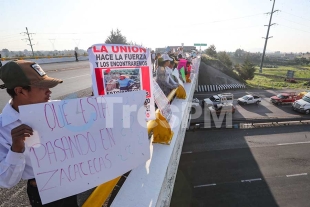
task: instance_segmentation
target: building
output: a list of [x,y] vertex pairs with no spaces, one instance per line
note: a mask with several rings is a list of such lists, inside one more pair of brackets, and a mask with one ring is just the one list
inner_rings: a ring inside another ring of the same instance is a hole
[[[174,51],[172,50],[177,51],[177,48],[182,47],[182,46],[168,46],[164,48],[155,48],[155,52],[158,53],[162,53],[166,52],[167,47],[169,47],[172,51]],[[183,46],[183,50],[185,52],[191,52],[192,50],[196,50],[196,47],[194,46]]]

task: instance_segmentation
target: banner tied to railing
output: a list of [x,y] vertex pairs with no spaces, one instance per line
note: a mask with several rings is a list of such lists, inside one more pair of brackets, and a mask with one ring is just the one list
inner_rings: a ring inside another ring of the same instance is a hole
[[145,115],[146,120],[155,120],[155,112],[152,79],[152,67],[150,50],[140,46],[115,44],[95,44],[88,49],[89,58],[94,95],[100,95],[120,93],[144,90],[147,92],[145,102],[145,106],[146,110]]

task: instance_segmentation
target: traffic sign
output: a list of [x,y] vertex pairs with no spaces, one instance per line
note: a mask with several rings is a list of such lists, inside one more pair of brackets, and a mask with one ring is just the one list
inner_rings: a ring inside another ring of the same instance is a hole
[[203,43],[194,43],[194,46],[207,46],[207,44]]
[[294,72],[296,71],[288,70],[287,73],[287,75],[286,75],[288,79],[293,79],[294,77]]

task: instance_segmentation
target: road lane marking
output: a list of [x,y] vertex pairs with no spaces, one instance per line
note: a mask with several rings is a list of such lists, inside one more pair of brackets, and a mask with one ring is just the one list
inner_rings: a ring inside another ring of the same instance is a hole
[[291,177],[302,176],[306,176],[308,174],[306,173],[302,173],[298,174],[286,175],[286,177]]
[[260,181],[263,179],[259,178],[255,178],[255,179],[241,180],[241,182],[249,182]]
[[194,188],[207,187],[212,186],[216,186],[216,185],[214,182],[213,184],[209,184],[201,185],[194,186]]
[[83,74],[85,75],[76,76],[64,79],[61,80],[64,80],[72,79],[85,76],[91,76],[88,74]]
[[182,152],[182,154],[189,154],[193,152],[191,151],[187,152]]
[[309,144],[310,142],[310,141],[306,141],[308,142],[299,142],[289,143],[285,143],[277,144],[278,146],[289,145],[302,144]]

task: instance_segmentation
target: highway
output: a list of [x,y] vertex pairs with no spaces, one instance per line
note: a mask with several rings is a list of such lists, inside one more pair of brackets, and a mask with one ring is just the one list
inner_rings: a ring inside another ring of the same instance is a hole
[[266,206],[271,207],[275,206],[288,207],[309,206],[310,172],[310,140],[309,125],[298,125],[294,126],[276,127],[244,130],[238,129],[207,130],[205,129],[193,132],[187,132],[184,143],[171,203],[172,207],[194,206],[199,207],[212,206],[221,207],[223,206],[256,207]]
[[[91,82],[89,65],[89,61],[80,61],[78,62],[55,63],[49,64],[39,64],[42,68],[50,77],[62,79],[64,82],[50,90],[52,91],[51,98],[56,99],[60,98],[72,93],[84,90],[91,87]],[[11,98],[3,88],[0,92],[0,113],[7,102]],[[3,83],[0,79],[0,84],[4,84]]]
[[[234,105],[236,109],[235,113],[232,116],[233,120],[244,119],[255,119],[278,118],[287,118],[310,117],[310,116],[299,113],[291,109],[291,104],[282,105],[278,106],[275,105],[270,102],[270,97],[276,95],[281,92],[284,92],[284,90],[256,90],[258,89],[251,90],[247,89],[238,90],[226,91],[224,92],[231,92],[234,96]],[[248,105],[240,105],[237,103],[237,99],[248,94],[257,95],[262,98],[262,102],[258,105],[254,104]],[[199,123],[203,123],[204,121],[203,113],[199,114],[198,111],[196,115],[192,115],[192,119],[191,124]],[[208,92],[209,93],[195,93],[193,98],[197,98],[200,100],[204,99],[221,92],[216,92],[212,93]]]

